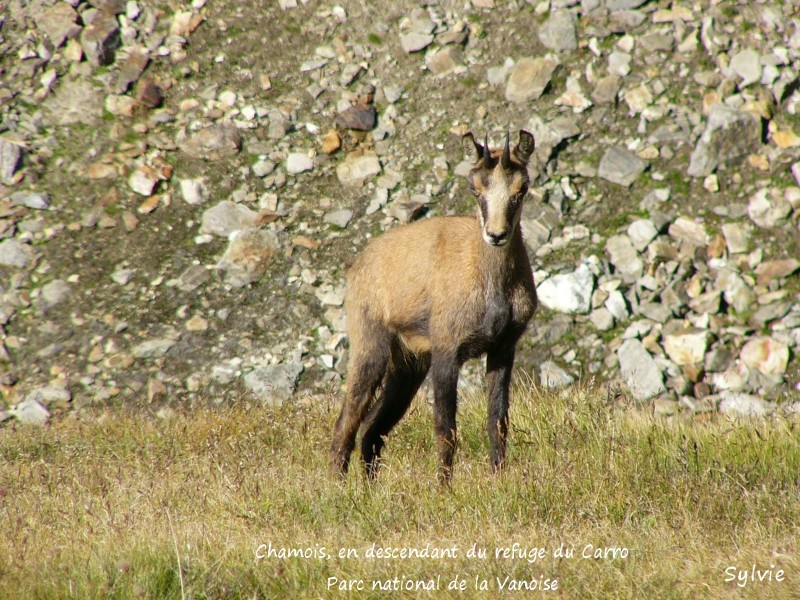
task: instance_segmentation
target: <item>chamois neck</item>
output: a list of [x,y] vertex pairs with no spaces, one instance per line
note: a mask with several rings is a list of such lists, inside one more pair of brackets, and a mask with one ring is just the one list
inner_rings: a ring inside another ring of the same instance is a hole
[[499,285],[503,288],[513,275],[513,263],[518,247],[522,242],[521,226],[517,223],[508,242],[501,246],[492,246],[485,241],[479,227],[477,241],[479,249],[478,253],[480,264],[480,268],[487,284],[494,286]]

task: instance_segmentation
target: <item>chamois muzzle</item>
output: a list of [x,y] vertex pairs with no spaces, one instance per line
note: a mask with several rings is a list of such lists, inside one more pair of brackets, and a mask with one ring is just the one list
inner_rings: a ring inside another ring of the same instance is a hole
[[508,240],[508,230],[498,233],[490,232],[484,229],[484,238],[490,245],[499,247],[504,245]]

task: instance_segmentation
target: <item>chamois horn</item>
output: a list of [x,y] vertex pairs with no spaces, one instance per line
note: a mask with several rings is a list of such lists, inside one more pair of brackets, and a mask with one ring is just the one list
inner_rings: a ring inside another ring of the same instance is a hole
[[489,147],[488,142],[488,132],[485,136],[483,148],[483,161],[487,168],[491,168],[493,165]]
[[509,137],[509,133],[507,132],[505,140],[505,144],[501,160],[501,164],[504,169],[509,169],[511,165],[510,152]]

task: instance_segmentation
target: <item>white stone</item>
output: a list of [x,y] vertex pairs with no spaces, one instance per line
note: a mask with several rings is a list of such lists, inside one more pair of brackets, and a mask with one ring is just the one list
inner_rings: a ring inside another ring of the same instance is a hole
[[666,391],[663,381],[663,376],[655,361],[639,340],[635,339],[626,339],[617,351],[621,374],[625,380],[630,391],[634,398],[641,401],[649,399]]
[[314,166],[313,160],[304,153],[290,153],[287,157],[285,166],[288,173],[293,174],[297,174],[312,170]]
[[610,261],[621,275],[627,280],[634,280],[639,278],[643,274],[644,268],[644,262],[639,256],[630,239],[627,235],[617,235],[609,238],[606,242],[605,247],[610,257]]
[[652,240],[658,235],[658,231],[653,221],[646,219],[637,219],[630,224],[627,230],[628,237],[630,238],[631,243],[636,250],[640,252],[644,251]]
[[130,176],[127,182],[133,191],[144,196],[150,196],[158,182],[158,179],[152,171],[148,168],[144,167],[135,170]]
[[40,403],[36,399],[29,398],[13,407],[10,412],[16,418],[23,423],[41,425],[48,423],[50,414],[47,408]]
[[730,67],[742,80],[739,86],[745,87],[760,80],[762,72],[762,66],[760,62],[760,55],[753,50],[747,49],[738,53],[731,58]]
[[673,362],[680,366],[699,364],[703,363],[708,344],[708,332],[703,330],[695,330],[693,329],[665,335],[663,342],[664,350]]
[[336,169],[338,179],[342,184],[358,186],[381,172],[381,164],[376,154],[372,152],[366,152],[362,154],[354,153],[349,154],[342,163],[339,164]]
[[584,314],[588,313],[591,307],[591,297],[594,286],[594,278],[592,272],[586,264],[581,264],[574,272],[552,276],[538,285],[537,294],[542,304],[548,308],[559,312]]
[[748,341],[742,348],[740,355],[741,361],[747,366],[755,369],[768,376],[781,377],[785,374],[789,358],[789,349],[787,345],[768,336],[759,336]]
[[540,364],[540,384],[546,389],[559,389],[571,385],[576,379],[555,363],[551,361],[545,361]]
[[719,412],[724,414],[741,416],[760,417],[766,416],[773,412],[775,408],[774,405],[755,395],[737,392],[726,391],[719,394],[720,401],[718,407]]
[[182,198],[187,204],[194,205],[201,204],[203,201],[203,186],[199,181],[191,179],[181,179],[179,182]]

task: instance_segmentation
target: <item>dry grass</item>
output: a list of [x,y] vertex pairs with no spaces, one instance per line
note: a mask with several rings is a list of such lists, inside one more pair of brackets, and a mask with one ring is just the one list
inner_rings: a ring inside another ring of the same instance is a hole
[[[420,401],[390,439],[385,467],[377,484],[368,486],[359,471],[342,484],[327,476],[326,453],[337,405],[183,413],[168,422],[114,411],[83,422],[73,417],[45,428],[7,427],[0,431],[0,589],[9,598],[135,598],[500,597],[498,579],[555,580],[563,597],[658,598],[799,597],[800,583],[797,536],[800,519],[800,443],[794,422],[782,420],[736,423],[719,417],[708,422],[664,421],[609,407],[599,394],[583,390],[560,396],[517,387],[513,406],[510,466],[500,478],[489,475],[483,399],[468,396],[460,408],[460,446],[452,490],[437,486],[430,409]],[[371,559],[364,554],[372,544],[382,548],[457,548],[456,557]],[[439,593],[372,590],[373,582],[393,579],[439,583]],[[752,566],[773,578],[741,587],[726,581],[726,567],[749,570]],[[310,558],[256,558],[261,545],[306,550]],[[626,548],[627,558],[582,559],[585,546]],[[363,592],[349,594],[326,587],[330,577],[363,581]],[[527,558],[496,556],[496,550],[518,543]],[[465,556],[474,543],[489,553],[484,559]],[[561,545],[575,550],[574,558],[553,557]],[[466,583],[463,591],[446,590],[456,575]],[[360,557],[338,557],[339,549],[353,549]],[[484,579],[489,591],[474,589]],[[784,582],[773,580],[783,569]]]

